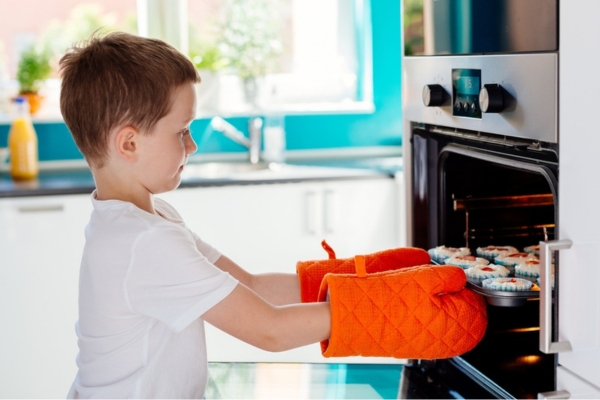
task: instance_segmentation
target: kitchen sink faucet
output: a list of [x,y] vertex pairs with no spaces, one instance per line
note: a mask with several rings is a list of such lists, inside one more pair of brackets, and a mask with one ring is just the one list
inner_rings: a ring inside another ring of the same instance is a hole
[[249,138],[232,125],[222,118],[217,116],[211,119],[211,127],[216,131],[220,132],[230,139],[239,144],[249,149],[249,162],[256,165],[260,160],[262,128],[263,121],[260,117],[251,118],[248,123]]

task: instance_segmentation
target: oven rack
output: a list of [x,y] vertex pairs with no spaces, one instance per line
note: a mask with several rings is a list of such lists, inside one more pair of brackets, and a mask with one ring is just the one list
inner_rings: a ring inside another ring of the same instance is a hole
[[499,197],[477,198],[454,199],[454,211],[463,211],[473,210],[507,208],[527,207],[550,206],[554,206],[554,198],[552,194],[536,194],[532,195],[504,196]]
[[555,224],[536,224],[534,225],[514,226],[508,227],[486,228],[467,228],[467,234],[469,239],[480,239],[484,238],[489,239],[499,239],[509,237],[525,237],[535,235],[543,235],[546,241],[550,237],[554,236]]
[[469,198],[455,199],[453,195],[453,205],[454,211],[465,211],[465,230],[464,234],[465,242],[465,247],[469,247],[469,241],[474,240],[500,240],[506,238],[510,238],[534,236],[543,236],[544,240],[548,240],[549,237],[554,237],[555,223],[537,223],[529,225],[522,225],[487,227],[481,227],[473,228],[470,223],[469,215],[469,211],[474,210],[503,209],[529,207],[555,206],[553,194],[532,194],[530,195],[523,195],[503,196],[479,198]]

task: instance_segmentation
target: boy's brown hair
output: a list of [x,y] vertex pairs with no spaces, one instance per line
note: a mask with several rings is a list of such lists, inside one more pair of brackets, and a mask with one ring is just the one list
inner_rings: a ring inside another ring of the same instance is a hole
[[156,122],[169,113],[172,103],[172,92],[182,84],[200,82],[200,77],[192,62],[175,48],[161,40],[145,38],[121,32],[114,32],[102,37],[95,35],[82,45],[71,48],[60,60],[60,66],[62,73],[60,104],[62,115],[77,145],[89,164],[101,168],[106,161],[109,132],[117,127],[129,125],[141,131],[150,133]]

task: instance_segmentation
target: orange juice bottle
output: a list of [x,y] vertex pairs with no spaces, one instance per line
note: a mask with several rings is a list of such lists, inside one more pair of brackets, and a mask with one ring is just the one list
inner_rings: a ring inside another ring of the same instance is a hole
[[25,180],[37,178],[39,172],[38,159],[38,145],[37,136],[30,118],[29,109],[29,105],[26,98],[22,97],[17,97],[15,101],[16,112],[9,132],[8,141],[10,152],[10,168],[11,176],[16,180]]

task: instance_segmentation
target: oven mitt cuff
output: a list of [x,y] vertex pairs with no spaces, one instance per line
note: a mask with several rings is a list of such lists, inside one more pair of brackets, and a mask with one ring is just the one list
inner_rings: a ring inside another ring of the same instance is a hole
[[328,274],[323,280],[319,295],[319,301],[330,301],[332,320],[330,339],[320,343],[323,357],[363,356],[388,357],[414,359],[437,359],[458,356],[474,348],[484,335],[487,325],[486,305],[483,296],[465,288],[466,276],[460,267],[425,265],[401,270],[369,274],[357,267],[357,275],[351,274],[344,275]]
[[[300,284],[301,300],[303,303],[310,302],[316,302],[323,277],[328,273],[341,274],[351,274],[355,272],[355,267],[354,258],[337,259],[334,250],[323,240],[321,244],[329,256],[329,259],[323,260],[301,261],[297,263],[296,268]],[[403,247],[376,252],[365,256],[365,260],[367,273],[375,273],[383,271],[392,270],[419,265],[427,264],[431,263],[429,254],[424,250],[419,248]]]

